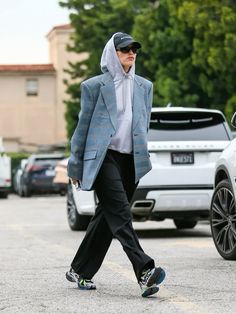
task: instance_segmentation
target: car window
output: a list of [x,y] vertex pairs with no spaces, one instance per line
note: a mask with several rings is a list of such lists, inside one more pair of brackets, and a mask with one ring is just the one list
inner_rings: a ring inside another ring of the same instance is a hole
[[204,140],[209,141],[230,140],[229,135],[224,125],[225,121],[222,115],[216,113],[200,112],[153,112],[151,116],[150,127],[148,135],[148,141],[200,141]]
[[36,160],[35,158],[34,164],[43,166],[46,165],[51,165],[55,166],[62,158],[55,158],[51,159],[41,158],[37,158]]

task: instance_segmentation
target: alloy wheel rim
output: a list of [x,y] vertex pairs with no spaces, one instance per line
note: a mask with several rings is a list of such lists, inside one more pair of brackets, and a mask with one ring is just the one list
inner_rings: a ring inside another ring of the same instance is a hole
[[212,205],[212,228],[214,240],[221,252],[225,254],[230,254],[236,247],[236,218],[235,201],[234,196],[230,189],[225,187],[221,187],[217,192],[214,197]]

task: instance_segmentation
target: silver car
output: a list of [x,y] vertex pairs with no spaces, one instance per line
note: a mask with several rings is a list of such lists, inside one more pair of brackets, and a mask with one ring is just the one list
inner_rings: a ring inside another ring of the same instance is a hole
[[[235,201],[236,193],[236,137],[230,143],[224,150],[216,164],[214,182],[215,189],[213,195],[211,204],[210,221],[213,239],[216,247],[220,255],[224,258],[230,260],[236,260],[236,205]],[[236,128],[236,112],[232,119],[232,125]]]

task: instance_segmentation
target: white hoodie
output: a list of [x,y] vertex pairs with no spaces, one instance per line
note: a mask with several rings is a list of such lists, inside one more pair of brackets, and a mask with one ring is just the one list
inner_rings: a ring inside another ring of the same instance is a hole
[[113,78],[115,86],[116,97],[117,107],[117,128],[109,146],[109,148],[118,151],[122,153],[131,153],[133,149],[132,136],[132,114],[133,92],[133,86],[135,70],[135,65],[133,65],[128,73],[125,72],[121,64],[116,52],[113,39],[116,34],[115,33],[107,43],[103,51],[101,59],[101,69],[103,73],[109,72]]

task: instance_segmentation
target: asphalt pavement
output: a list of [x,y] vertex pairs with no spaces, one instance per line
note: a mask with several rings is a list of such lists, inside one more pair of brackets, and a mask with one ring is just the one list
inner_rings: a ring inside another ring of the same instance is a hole
[[65,273],[69,268],[70,263],[85,232],[74,232],[69,229],[66,218],[65,197],[57,196],[34,196],[30,198],[20,198],[12,194],[7,200],[0,199],[0,313],[112,313],[116,314],[123,313],[171,313],[206,313],[213,314],[236,313],[236,261],[225,261],[220,257],[215,248],[212,240],[208,223],[201,223],[191,230],[176,230],[172,221],[133,223],[137,232],[142,246],[146,253],[153,257],[158,265],[162,266],[167,271],[167,278],[160,287],[159,293],[149,298],[142,298],[131,265],[120,244],[117,240],[113,240],[112,244],[101,268],[94,278],[97,287],[96,291],[82,291],[77,289],[75,284],[68,282],[65,278]]

